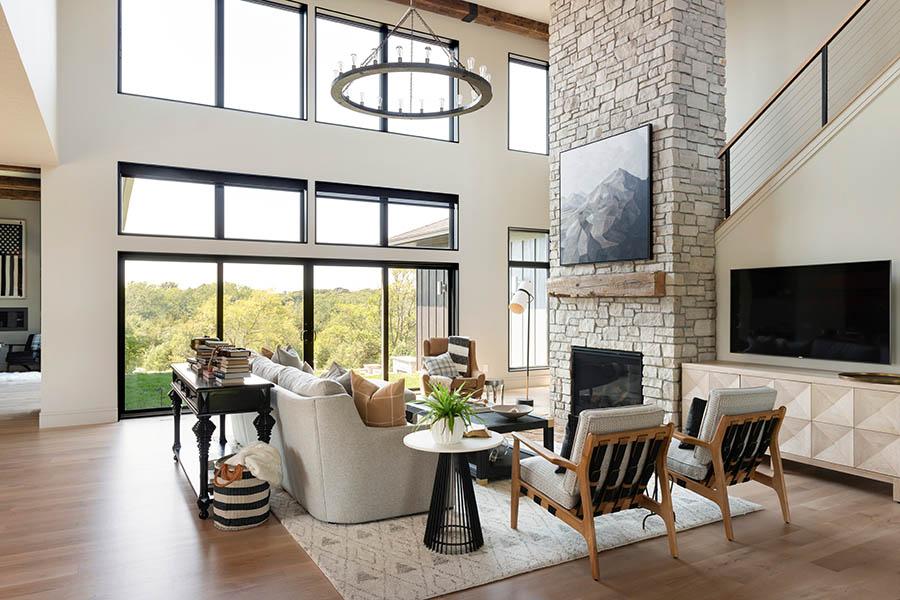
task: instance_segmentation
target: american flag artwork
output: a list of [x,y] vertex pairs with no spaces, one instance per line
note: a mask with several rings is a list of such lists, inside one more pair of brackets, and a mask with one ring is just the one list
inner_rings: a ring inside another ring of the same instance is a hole
[[25,296],[25,221],[16,219],[0,219],[0,297],[15,298],[21,298]]

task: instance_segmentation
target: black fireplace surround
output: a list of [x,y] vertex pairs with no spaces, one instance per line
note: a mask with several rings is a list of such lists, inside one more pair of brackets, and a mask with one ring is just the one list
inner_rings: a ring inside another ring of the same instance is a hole
[[579,414],[584,410],[590,409],[639,405],[643,403],[643,380],[642,371],[643,355],[638,352],[599,349],[573,346],[571,350],[571,403],[561,455],[570,459]]

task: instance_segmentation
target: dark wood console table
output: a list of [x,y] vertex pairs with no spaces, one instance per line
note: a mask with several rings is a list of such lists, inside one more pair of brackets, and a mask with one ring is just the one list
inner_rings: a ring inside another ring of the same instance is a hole
[[[211,503],[209,484],[209,454],[212,437],[216,427],[211,418],[218,415],[220,419],[219,445],[225,453],[225,415],[255,412],[259,414],[254,421],[259,440],[268,443],[275,420],[271,415],[271,390],[275,384],[255,375],[250,375],[242,379],[240,384],[224,385],[215,379],[207,379],[192,371],[187,363],[172,364],[172,381],[170,394],[174,415],[174,442],[172,447],[174,460],[179,464],[198,496],[199,518],[207,519]],[[186,464],[180,455],[180,418],[183,403],[197,416],[197,422],[192,429],[196,436],[199,453],[199,465]]]

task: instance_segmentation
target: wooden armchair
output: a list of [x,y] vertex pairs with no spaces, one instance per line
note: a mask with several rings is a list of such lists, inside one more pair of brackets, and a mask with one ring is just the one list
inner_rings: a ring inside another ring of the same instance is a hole
[[[520,495],[525,494],[549,512],[582,534],[588,545],[592,577],[599,581],[599,572],[594,517],[638,507],[652,511],[662,518],[666,527],[670,553],[674,558],[678,555],[671,495],[667,484],[666,453],[674,429],[672,424],[663,425],[664,410],[656,406],[643,406],[589,410],[581,412],[572,451],[573,461],[563,458],[518,433],[514,433],[511,494],[511,527],[516,530]],[[657,488],[661,496],[659,503],[647,495],[647,486],[654,471],[658,474]],[[520,444],[526,445],[536,456],[520,461]],[[558,467],[563,467],[564,473],[556,473]]]
[[[772,488],[778,496],[784,521],[791,522],[778,439],[785,412],[785,407],[773,409],[777,392],[767,387],[760,388],[720,389],[712,390],[697,438],[676,432],[670,446],[667,459],[668,475],[672,481],[715,502],[721,509],[727,539],[733,541],[734,537],[727,490],[728,486],[753,480]],[[767,451],[771,453],[772,476],[758,472],[757,468],[763,460]],[[694,445],[693,449],[678,448],[682,442]]]
[[[461,389],[464,393],[472,392],[473,398],[481,398],[486,375],[479,370],[476,357],[476,345],[475,340],[470,340],[468,360],[468,368],[465,375],[452,378],[451,389]],[[423,341],[423,356],[430,357],[439,355],[448,351],[448,338],[430,338]],[[431,393],[431,377],[426,371],[422,376],[422,389],[426,395]]]

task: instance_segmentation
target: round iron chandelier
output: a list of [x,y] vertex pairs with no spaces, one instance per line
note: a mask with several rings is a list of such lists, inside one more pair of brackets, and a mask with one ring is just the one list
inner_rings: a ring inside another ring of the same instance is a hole
[[[331,96],[337,103],[346,108],[363,114],[396,119],[435,119],[453,117],[477,111],[487,105],[492,98],[491,76],[483,64],[476,72],[476,60],[470,56],[464,66],[435,33],[414,7],[411,0],[409,7],[401,19],[381,42],[361,63],[357,64],[357,54],[351,54],[351,67],[346,71],[342,62],[338,62],[331,88]],[[410,73],[408,97],[399,96],[395,106],[389,108],[387,98],[380,97],[369,103],[361,91],[355,99],[351,97],[351,86],[354,82],[369,77],[387,76],[396,73]],[[415,75],[437,75],[451,78],[454,83],[455,97],[442,97],[426,100],[415,95]],[[447,65],[432,62],[432,44],[443,51],[447,58]],[[396,41],[397,61],[390,61],[387,57],[392,38]],[[427,44],[418,58],[415,54],[416,41]],[[463,83],[470,88],[468,103],[462,92]],[[427,34],[417,33],[415,27],[416,18]],[[408,40],[408,60],[404,60],[403,52]]]

